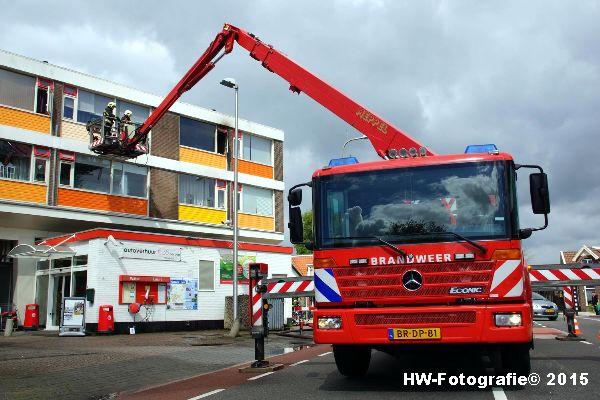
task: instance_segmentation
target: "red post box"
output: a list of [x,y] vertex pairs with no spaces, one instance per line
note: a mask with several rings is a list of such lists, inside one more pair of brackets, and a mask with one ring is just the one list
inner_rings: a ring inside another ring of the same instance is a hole
[[25,314],[24,319],[23,328],[27,330],[37,330],[39,327],[39,304],[27,304],[25,310]]
[[114,333],[114,324],[113,305],[100,305],[99,308],[98,333]]

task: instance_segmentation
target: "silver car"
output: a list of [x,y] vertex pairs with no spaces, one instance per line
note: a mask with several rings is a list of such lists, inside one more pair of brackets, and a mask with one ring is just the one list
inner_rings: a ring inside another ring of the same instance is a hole
[[558,306],[554,303],[548,300],[540,294],[534,292],[532,295],[533,301],[533,309],[534,317],[543,317],[553,321],[558,318]]

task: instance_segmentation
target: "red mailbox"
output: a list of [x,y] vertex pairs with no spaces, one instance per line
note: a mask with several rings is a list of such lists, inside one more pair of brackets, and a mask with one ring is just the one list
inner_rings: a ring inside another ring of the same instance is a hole
[[23,328],[27,330],[37,330],[39,327],[39,304],[27,304],[25,310],[25,315],[24,319]]
[[99,308],[98,333],[114,333],[114,324],[113,305],[100,305]]

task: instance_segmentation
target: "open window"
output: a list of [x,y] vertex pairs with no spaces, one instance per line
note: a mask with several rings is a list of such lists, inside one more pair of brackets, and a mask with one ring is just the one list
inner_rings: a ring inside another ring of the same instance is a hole
[[36,113],[41,114],[50,115],[51,111],[51,95],[53,87],[53,83],[49,80],[43,78],[37,77],[36,98]]

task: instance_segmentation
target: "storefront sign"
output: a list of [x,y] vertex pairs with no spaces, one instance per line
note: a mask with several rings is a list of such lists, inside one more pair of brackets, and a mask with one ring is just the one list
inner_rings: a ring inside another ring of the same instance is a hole
[[[231,284],[233,281],[233,256],[231,253],[227,254],[222,252],[220,262],[220,282],[223,284]],[[238,266],[237,264],[238,282],[239,284],[248,282],[248,277],[249,263],[256,263],[256,256],[238,255]]]
[[144,259],[174,261],[181,261],[181,248],[152,247],[146,246],[141,246],[126,245],[117,247],[117,250],[119,258]]
[[197,298],[198,283],[198,279],[171,279],[167,285],[168,299],[168,303],[167,305],[169,309],[178,310],[198,310],[198,296]]

